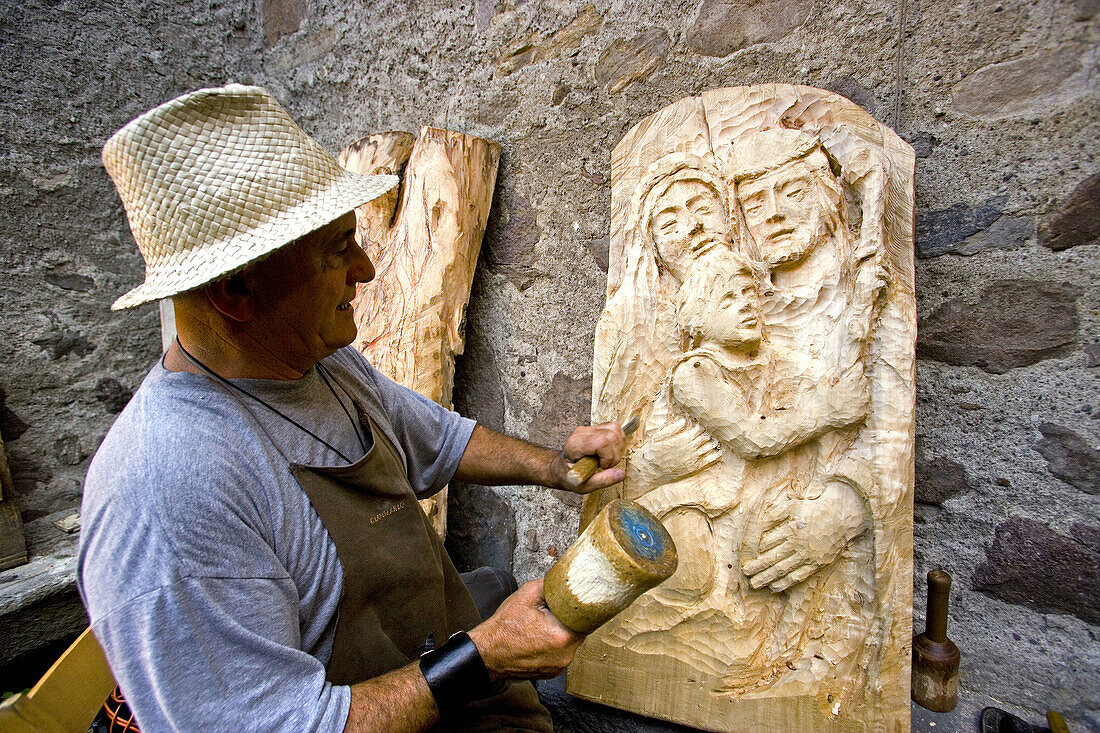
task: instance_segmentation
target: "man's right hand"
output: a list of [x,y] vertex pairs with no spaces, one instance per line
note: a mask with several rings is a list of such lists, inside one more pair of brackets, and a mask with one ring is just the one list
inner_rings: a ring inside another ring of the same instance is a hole
[[564,627],[546,607],[542,579],[529,581],[507,598],[490,618],[469,631],[469,636],[477,648],[493,680],[508,679],[542,679],[554,677],[562,673],[573,659],[577,648],[585,637]]

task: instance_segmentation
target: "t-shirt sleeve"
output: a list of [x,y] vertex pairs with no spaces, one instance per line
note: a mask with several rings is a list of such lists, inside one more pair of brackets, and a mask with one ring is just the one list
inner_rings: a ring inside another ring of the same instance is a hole
[[346,348],[339,352],[343,362],[369,384],[379,399],[405,454],[410,482],[414,491],[421,498],[437,493],[452,479],[468,443],[476,422],[442,406],[382,375],[357,350]]
[[106,649],[117,652],[111,655],[111,667],[143,730],[205,730],[340,731],[344,727],[350,703],[350,688],[328,684],[323,666],[316,658],[298,648],[298,622],[294,589],[291,580],[189,577],[140,595],[93,624],[94,633]]
[[350,702],[350,689],[328,684],[322,662],[302,648],[299,592],[275,552],[268,505],[276,462],[264,463],[263,453],[245,451],[219,433],[196,437],[194,428],[156,431],[130,425],[133,413],[124,413],[91,463],[81,513],[85,521],[78,561],[80,586],[95,634],[143,730],[343,730]]

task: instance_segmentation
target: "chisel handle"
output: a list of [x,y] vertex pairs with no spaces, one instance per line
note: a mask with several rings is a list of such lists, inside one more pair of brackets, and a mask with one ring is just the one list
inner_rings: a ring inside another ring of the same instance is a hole
[[[575,462],[568,471],[566,478],[566,482],[570,488],[575,489],[594,475],[598,469],[599,465],[598,456],[584,456]],[[640,419],[636,415],[623,426],[624,433],[628,439],[639,425]]]
[[569,470],[566,477],[566,481],[570,488],[576,488],[585,482],[594,475],[598,468],[598,459],[594,456],[584,456],[573,464]]

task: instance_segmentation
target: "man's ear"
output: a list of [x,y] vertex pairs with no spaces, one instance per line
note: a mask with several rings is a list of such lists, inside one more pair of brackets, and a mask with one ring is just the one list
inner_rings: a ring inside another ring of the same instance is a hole
[[240,322],[246,322],[254,318],[256,305],[255,300],[255,292],[250,279],[243,273],[218,280],[205,286],[204,291],[207,298],[216,310],[229,319]]

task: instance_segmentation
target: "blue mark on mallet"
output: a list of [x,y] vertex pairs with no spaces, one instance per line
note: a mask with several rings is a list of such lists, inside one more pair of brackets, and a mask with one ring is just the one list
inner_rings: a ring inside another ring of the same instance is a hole
[[630,539],[632,554],[650,561],[657,561],[665,551],[663,536],[663,528],[655,527],[652,518],[641,513],[634,507],[627,506],[622,508],[618,519]]

